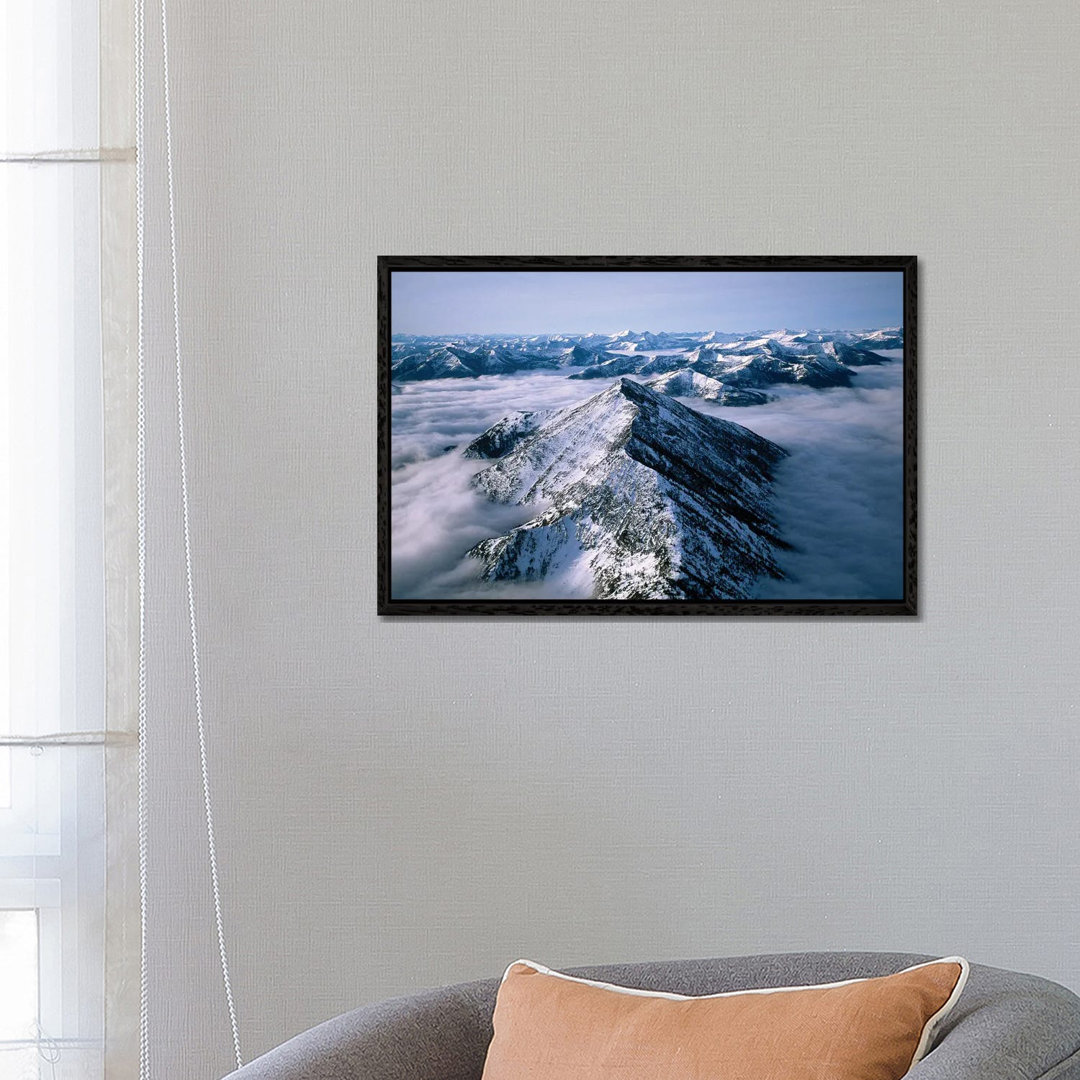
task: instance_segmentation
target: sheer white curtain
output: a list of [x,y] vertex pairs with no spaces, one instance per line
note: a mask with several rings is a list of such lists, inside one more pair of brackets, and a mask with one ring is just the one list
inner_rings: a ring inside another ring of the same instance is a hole
[[[125,744],[106,733],[109,726],[128,728],[123,709],[106,722],[106,595],[128,571],[121,549],[114,551],[111,581],[106,568],[106,479],[103,362],[122,365],[125,296],[115,295],[103,325],[102,288],[125,278],[125,270],[107,264],[123,246],[114,224],[124,185],[102,171],[128,168],[122,154],[102,153],[101,93],[102,4],[97,0],[6,0],[0,20],[4,57],[0,181],[0,330],[4,361],[0,385],[0,654],[0,963],[0,1080],[94,1078],[105,1075],[106,953],[106,756]],[[114,979],[126,971],[122,948],[108,957]],[[123,885],[127,857],[112,857]],[[117,777],[129,766],[125,759],[110,766]],[[111,255],[102,240],[113,234]],[[122,616],[117,634],[128,637]]]

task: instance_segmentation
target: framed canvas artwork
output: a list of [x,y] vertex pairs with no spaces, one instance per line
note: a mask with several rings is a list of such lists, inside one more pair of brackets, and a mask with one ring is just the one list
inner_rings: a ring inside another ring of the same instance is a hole
[[385,257],[378,260],[378,612],[384,615],[912,616],[916,614],[916,263],[915,257]]

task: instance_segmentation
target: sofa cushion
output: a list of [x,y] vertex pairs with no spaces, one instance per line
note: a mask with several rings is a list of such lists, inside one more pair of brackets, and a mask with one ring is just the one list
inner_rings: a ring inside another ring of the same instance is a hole
[[921,964],[891,975],[806,987],[779,987],[693,997],[631,989],[562,974],[526,960],[509,966],[497,993],[493,1035],[482,1080],[750,1080],[898,1080],[929,1051],[934,1031],[954,1006],[967,979],[968,963],[956,957]]

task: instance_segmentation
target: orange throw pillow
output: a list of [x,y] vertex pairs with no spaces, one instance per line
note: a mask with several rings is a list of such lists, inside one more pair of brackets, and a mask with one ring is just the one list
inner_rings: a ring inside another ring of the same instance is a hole
[[499,989],[494,1015],[494,1033],[482,1080],[898,1080],[928,1052],[934,1031],[957,1001],[969,974],[966,960],[954,957],[919,965],[889,976],[816,986],[743,991],[695,998],[623,988],[567,976],[524,960],[510,965]]

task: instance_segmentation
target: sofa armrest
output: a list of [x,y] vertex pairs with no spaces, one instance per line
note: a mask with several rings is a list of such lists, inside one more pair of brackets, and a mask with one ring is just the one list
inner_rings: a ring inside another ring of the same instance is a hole
[[491,980],[433,990],[360,1008],[305,1031],[228,1076],[225,1080],[480,1080],[488,1046],[492,1037],[491,1010],[495,986]]
[[935,1041],[935,1048],[908,1073],[908,1080],[1080,1080],[1080,1002],[1073,993],[1058,984],[1032,976],[973,965],[968,983]]

